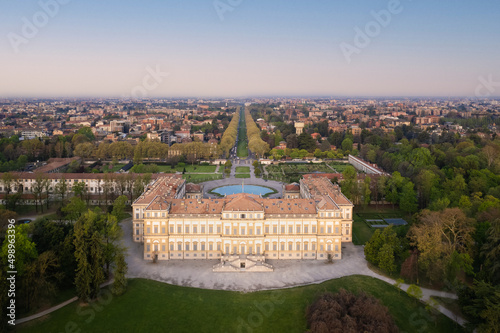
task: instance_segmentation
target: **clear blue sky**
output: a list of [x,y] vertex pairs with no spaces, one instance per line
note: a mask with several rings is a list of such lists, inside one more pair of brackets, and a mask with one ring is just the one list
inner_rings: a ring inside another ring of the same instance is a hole
[[[500,83],[500,0],[465,1],[461,0],[401,0],[399,13],[391,14],[390,22],[371,38],[369,45],[363,45],[347,60],[340,46],[349,44],[355,47],[355,26],[365,31],[365,25],[375,22],[372,11],[387,10],[390,0],[324,0],[320,1],[276,0],[242,0],[240,4],[219,16],[212,0],[149,0],[145,1],[117,0],[73,0],[60,6],[56,14],[43,25],[44,13],[38,1],[16,1],[2,0],[0,4],[0,96],[125,96],[142,89],[148,68],[170,73],[157,82],[147,79],[147,96],[236,96],[269,95],[400,96],[473,96],[480,77],[493,76],[493,80]],[[22,33],[26,22],[35,23],[37,17],[40,26],[37,33]],[[227,5],[230,0],[219,0]],[[40,0],[49,3],[58,0]],[[500,95],[500,85],[496,94]]]

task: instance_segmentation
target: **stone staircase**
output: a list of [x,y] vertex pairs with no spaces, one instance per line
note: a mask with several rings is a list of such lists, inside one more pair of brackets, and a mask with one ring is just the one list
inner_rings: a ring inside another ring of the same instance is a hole
[[270,272],[274,271],[273,266],[265,262],[265,257],[260,255],[225,255],[221,257],[221,262],[213,266],[213,271],[216,272]]

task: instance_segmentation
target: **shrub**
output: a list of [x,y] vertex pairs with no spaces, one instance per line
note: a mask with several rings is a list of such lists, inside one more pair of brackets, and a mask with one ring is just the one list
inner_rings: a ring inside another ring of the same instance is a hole
[[378,332],[382,333],[399,331],[395,323],[387,308],[375,298],[362,292],[359,296],[342,289],[336,294],[328,293],[322,294],[307,310],[307,319],[310,332],[315,333],[344,332]]

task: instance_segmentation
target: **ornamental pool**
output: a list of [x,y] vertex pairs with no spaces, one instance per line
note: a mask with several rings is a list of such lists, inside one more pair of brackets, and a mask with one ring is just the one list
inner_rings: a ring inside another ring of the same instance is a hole
[[211,192],[216,193],[222,195],[229,195],[241,193],[260,195],[264,196],[264,195],[275,192],[270,188],[265,187],[261,186],[251,185],[231,185],[227,186],[224,186],[213,189]]

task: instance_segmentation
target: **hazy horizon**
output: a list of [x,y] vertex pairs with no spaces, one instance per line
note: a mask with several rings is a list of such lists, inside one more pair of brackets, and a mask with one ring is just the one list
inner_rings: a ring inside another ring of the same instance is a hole
[[0,98],[124,98],[128,97],[173,98],[201,97],[205,98],[314,97],[360,98],[364,97],[435,98],[488,97],[500,95],[500,45],[498,41],[500,2],[489,0],[473,3],[466,1],[397,0],[348,2],[260,1],[197,0],[186,3],[179,1],[94,1],[41,0],[18,2],[1,2],[0,11],[9,14],[0,21],[0,60],[3,65],[0,83]]

